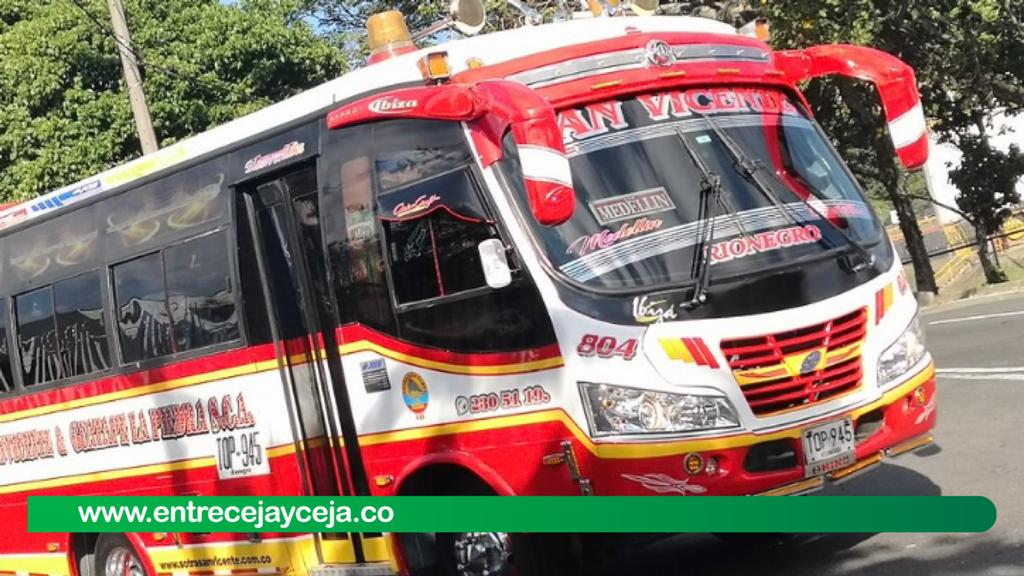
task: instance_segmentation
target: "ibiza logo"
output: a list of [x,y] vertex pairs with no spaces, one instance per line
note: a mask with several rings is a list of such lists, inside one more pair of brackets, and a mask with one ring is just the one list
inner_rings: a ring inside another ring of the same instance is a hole
[[418,107],[418,101],[414,99],[408,100],[403,100],[393,97],[384,97],[373,101],[368,105],[368,109],[372,112],[379,114],[390,114],[399,113]]
[[803,376],[809,375],[817,370],[822,358],[822,352],[818,350],[813,351],[805,357],[800,366],[800,375]]
[[647,296],[633,298],[632,310],[635,321],[642,324],[658,323],[669,320],[676,320],[678,317],[674,304],[669,303],[665,300],[652,300]]
[[671,47],[664,40],[652,40],[645,46],[645,58],[648,64],[652,66],[663,67],[668,67],[675,63],[676,56]]

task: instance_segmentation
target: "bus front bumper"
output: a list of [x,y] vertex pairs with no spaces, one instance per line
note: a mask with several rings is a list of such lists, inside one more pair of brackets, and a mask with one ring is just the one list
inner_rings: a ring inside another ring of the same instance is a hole
[[[921,449],[933,443],[931,432],[936,422],[936,392],[934,366],[929,366],[872,403],[793,427],[764,434],[751,433],[720,438],[651,444],[603,444],[594,451],[582,454],[581,471],[590,479],[594,494],[611,495],[677,494],[683,495],[786,495],[806,493],[821,488],[829,481],[843,481],[877,466],[885,459]],[[801,436],[808,428],[847,418],[852,420],[856,438],[854,454],[840,467],[812,474],[805,465]],[[700,470],[694,474],[687,471],[687,461],[701,463]]]

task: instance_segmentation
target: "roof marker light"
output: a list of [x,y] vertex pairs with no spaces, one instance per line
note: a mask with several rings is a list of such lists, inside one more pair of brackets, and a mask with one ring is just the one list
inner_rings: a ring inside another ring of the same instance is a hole
[[448,53],[444,50],[427,54],[418,61],[418,66],[424,79],[429,82],[438,83],[442,83],[448,80],[451,75],[451,69],[449,64]]

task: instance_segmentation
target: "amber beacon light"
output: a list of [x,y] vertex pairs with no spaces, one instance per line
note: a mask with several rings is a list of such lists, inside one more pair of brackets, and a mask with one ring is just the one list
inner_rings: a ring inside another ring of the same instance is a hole
[[372,64],[399,55],[415,51],[417,48],[413,41],[402,13],[396,10],[391,10],[371,15],[367,20],[368,40],[370,51],[368,62]]

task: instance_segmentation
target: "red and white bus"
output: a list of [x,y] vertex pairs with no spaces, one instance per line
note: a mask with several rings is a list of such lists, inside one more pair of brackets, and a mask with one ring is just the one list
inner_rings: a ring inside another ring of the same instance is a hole
[[0,576],[213,576],[251,574],[463,574],[540,573],[554,561],[532,563],[550,540],[503,534],[382,535],[378,534],[27,534],[27,495],[437,495],[713,495],[805,493],[930,443],[936,408],[934,369],[918,328],[917,308],[893,249],[862,191],[812,117],[796,83],[828,73],[862,78],[877,85],[897,154],[908,168],[918,168],[928,155],[925,124],[912,71],[898,59],[867,48],[840,45],[777,52],[721,23],[686,17],[604,17],[535,25],[416,50],[394,12],[375,21],[373,64],[283,102],[0,214]]

